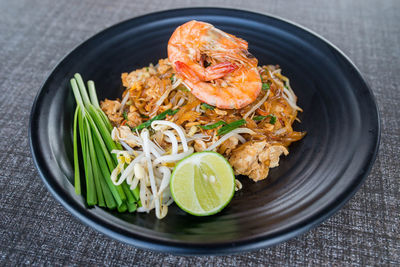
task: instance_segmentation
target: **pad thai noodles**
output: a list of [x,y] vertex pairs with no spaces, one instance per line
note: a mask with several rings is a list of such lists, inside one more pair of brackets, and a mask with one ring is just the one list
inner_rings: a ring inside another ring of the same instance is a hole
[[[118,164],[111,174],[111,179],[116,186],[125,182],[133,189],[139,187],[141,205],[137,212],[148,212],[155,209],[157,218],[162,218],[168,213],[168,207],[173,201],[169,188],[171,173],[178,162],[192,153],[202,151],[216,151],[228,160],[236,175],[244,175],[255,181],[266,179],[270,168],[278,167],[281,154],[287,155],[290,144],[303,138],[305,132],[293,131],[292,124],[296,121],[298,112],[303,110],[296,104],[297,98],[292,89],[289,80],[278,65],[267,65],[259,66],[256,58],[248,52],[248,44],[244,40],[224,32],[207,23],[195,21],[190,21],[177,28],[168,43],[168,58],[160,59],[156,65],[151,65],[121,75],[124,91],[120,99],[101,101],[101,108],[113,125],[112,138],[123,147],[112,151],[117,156]],[[236,190],[241,188],[240,182],[236,179]]]

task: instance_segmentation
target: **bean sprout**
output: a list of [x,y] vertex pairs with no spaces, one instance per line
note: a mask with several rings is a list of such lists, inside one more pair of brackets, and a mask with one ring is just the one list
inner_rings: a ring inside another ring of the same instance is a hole
[[155,159],[154,163],[156,164],[168,162],[175,162],[180,160],[193,153],[194,151],[194,150],[191,146],[187,151],[174,155],[168,155],[160,157]]
[[164,134],[169,137],[170,141],[172,144],[172,155],[174,155],[178,153],[178,143],[176,138],[174,134],[170,131],[165,131]]
[[[124,128],[114,128],[112,132],[112,138],[123,146],[125,150],[113,150],[112,152],[116,154],[118,159],[118,164],[111,174],[112,182],[116,185],[121,185],[125,180],[132,190],[139,186],[139,195],[142,206],[137,209],[138,212],[149,212],[153,209],[155,209],[156,218],[160,219],[167,215],[168,207],[173,201],[169,188],[169,184],[171,176],[172,168],[176,162],[186,157],[194,152],[193,143],[189,148],[188,143],[194,140],[199,140],[210,141],[212,136],[201,134],[187,134],[183,128],[173,122],[161,120],[151,122],[151,127],[159,133],[150,136],[149,130],[145,128],[139,133],[138,131],[134,132]],[[245,128],[238,128],[223,136],[205,150],[212,150],[216,148],[232,136],[236,137],[243,144],[246,140],[239,134],[255,134],[252,130]],[[170,150],[166,151],[159,145],[165,142],[171,143]],[[135,146],[135,151],[130,145]]]
[[129,90],[123,99],[121,103],[120,112],[122,112],[126,103],[129,98],[130,94]]
[[228,139],[232,136],[236,135],[237,134],[245,133],[250,134],[255,134],[255,132],[247,128],[239,128],[235,129],[221,137],[221,138],[206,149],[206,151],[211,151],[218,147],[219,146]]
[[270,93],[269,89],[268,91],[262,99],[255,105],[244,115],[243,119],[245,119],[254,112],[268,99]]
[[157,126],[155,125],[164,125],[169,126],[177,131],[183,146],[183,150],[186,152],[188,149],[187,143],[186,139],[185,134],[182,128],[178,125],[169,121],[158,120],[151,122],[151,127],[156,130],[158,130]]

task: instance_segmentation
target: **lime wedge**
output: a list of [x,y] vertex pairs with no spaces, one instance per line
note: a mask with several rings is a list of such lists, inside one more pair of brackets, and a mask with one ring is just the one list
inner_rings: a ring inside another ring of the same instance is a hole
[[186,157],[177,164],[171,176],[170,185],[172,196],[176,204],[187,213],[198,216],[206,216],[214,214],[222,210],[230,201],[234,195],[235,177],[232,168],[226,159],[220,154],[213,152],[198,152]]

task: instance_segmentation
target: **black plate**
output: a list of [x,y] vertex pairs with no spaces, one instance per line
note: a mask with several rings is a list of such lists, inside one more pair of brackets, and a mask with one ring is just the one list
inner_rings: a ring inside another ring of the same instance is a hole
[[[116,239],[139,247],[175,253],[192,254],[216,254],[231,253],[273,245],[300,234],[321,222],[343,206],[360,186],[373,164],[379,143],[380,129],[377,108],[371,91],[357,69],[345,55],[324,39],[299,26],[277,18],[244,11],[212,8],[193,8],[156,13],[128,20],[103,31],[77,47],[59,63],[42,87],[33,106],[30,121],[30,144],[35,163],[46,186],[61,204],[86,224]],[[86,208],[82,197],[75,195],[73,187],[72,122],[74,107],[73,96],[69,86],[69,79],[78,71],[86,79],[93,79],[97,84],[99,98],[117,98],[122,94],[120,78],[121,74],[149,64],[167,56],[166,48],[169,37],[176,27],[191,19],[206,21],[225,31],[245,39],[250,43],[250,52],[258,58],[260,64],[280,64],[284,74],[290,78],[292,86],[299,99],[298,103],[305,111],[299,115],[303,123],[293,126],[298,130],[305,130],[309,133],[304,139],[291,146],[289,156],[283,158],[279,167],[271,170],[269,179],[256,183],[242,176],[243,190],[237,192],[232,201],[221,213],[208,217],[196,217],[186,214],[174,205],[170,207],[168,217],[158,221],[153,214],[120,214],[97,208]]]

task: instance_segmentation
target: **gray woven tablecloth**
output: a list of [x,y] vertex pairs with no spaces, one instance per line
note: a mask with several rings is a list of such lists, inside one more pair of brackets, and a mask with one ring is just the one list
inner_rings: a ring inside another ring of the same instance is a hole
[[[221,266],[234,265],[242,266],[273,265],[353,265],[357,266],[374,265],[400,265],[400,128],[399,124],[400,112],[400,1],[264,1],[260,0],[222,1],[133,0],[115,1],[62,1],[0,0],[0,246],[0,266],[43,265],[145,265]],[[47,191],[33,164],[28,143],[28,121],[32,102],[41,85],[58,61],[75,46],[102,29],[126,19],[151,12],[173,8],[207,6],[231,7],[275,15],[298,23],[318,33],[336,45],[354,61],[370,84],[377,99],[381,114],[382,136],[379,155],[366,182],[344,208],[332,217],[314,229],[298,237],[274,247],[230,256],[206,257],[183,257],[141,250],[108,238],[83,224],[64,209]]]

